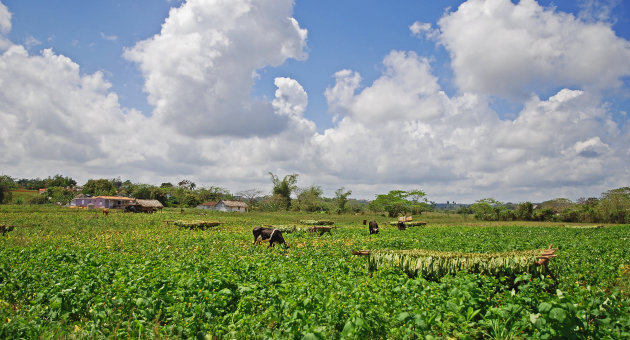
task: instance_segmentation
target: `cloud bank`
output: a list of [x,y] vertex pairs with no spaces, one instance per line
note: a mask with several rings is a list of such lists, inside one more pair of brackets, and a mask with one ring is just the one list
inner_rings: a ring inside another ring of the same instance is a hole
[[[602,100],[602,92],[624,86],[620,80],[630,74],[630,42],[616,36],[609,23],[583,20],[527,0],[515,4],[507,0],[471,0],[444,14],[435,27],[418,22],[409,25],[411,34],[432,39],[449,53],[458,93],[447,96],[432,68],[432,58],[413,51],[392,51],[383,57],[382,74],[370,84],[363,84],[359,71],[344,69],[333,74],[334,83],[324,91],[335,126],[319,133],[315,124],[304,117],[309,96],[297,80],[280,76],[273,81],[277,89],[273,99],[252,99],[250,94],[259,69],[282,64],[289,59],[305,60],[307,32],[292,15],[292,0],[258,1],[191,0],[171,10],[159,33],[126,49],[123,57],[137,64],[145,78],[145,90],[154,109],[151,117],[122,106],[102,73],[82,74],[79,64],[49,49],[33,56],[22,46],[6,41],[0,59],[0,163],[4,172],[22,177],[44,176],[60,173],[80,179],[118,176],[151,183],[188,178],[203,184],[224,186],[235,191],[254,187],[271,188],[268,173],[300,173],[300,185],[318,184],[331,192],[342,185],[353,191],[353,196],[369,198],[389,190],[423,188],[433,201],[471,201],[486,197],[517,201],[595,195],[630,182],[630,137],[627,126],[618,126],[608,104]],[[502,119],[492,107],[492,98],[508,98],[524,105],[513,119]],[[11,30],[11,14],[0,2],[0,34]]]

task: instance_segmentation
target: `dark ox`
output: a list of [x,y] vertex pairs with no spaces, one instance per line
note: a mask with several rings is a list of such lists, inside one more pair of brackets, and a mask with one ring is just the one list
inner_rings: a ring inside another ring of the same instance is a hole
[[369,222],[369,233],[372,234],[378,234],[379,231],[377,222],[373,220]]
[[267,228],[261,227],[257,227],[253,229],[254,240],[254,244],[258,243],[262,243],[264,241],[268,241],[270,248],[276,244],[284,244],[287,249],[289,246],[285,241],[280,230],[276,229]]
[[398,221],[397,226],[399,230],[406,230],[407,226],[402,221]]
[[0,232],[3,236],[9,232],[13,231],[14,230],[14,226],[10,226],[0,225]]

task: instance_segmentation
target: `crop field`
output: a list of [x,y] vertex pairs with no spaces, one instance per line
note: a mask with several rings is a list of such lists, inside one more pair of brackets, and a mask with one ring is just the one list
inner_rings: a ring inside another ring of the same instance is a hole
[[23,202],[27,202],[31,199],[39,196],[39,194],[37,190],[13,190],[15,191],[11,191],[12,197],[12,203]]
[[[304,339],[523,338],[630,338],[630,225],[608,225],[597,229],[587,225],[522,222],[478,222],[465,216],[430,214],[417,217],[429,223],[402,231],[388,224],[392,219],[377,215],[329,215],[290,213],[230,213],[169,210],[153,214],[128,214],[112,211],[107,217],[98,212],[58,207],[0,206],[0,225],[16,226],[0,238],[0,339],[31,338],[111,338]],[[526,254],[530,250],[547,249],[551,243],[557,249],[547,272],[500,271],[501,275],[475,270],[444,271],[441,275],[413,275],[395,261],[380,260],[378,267],[367,267],[371,257],[352,255],[353,250],[391,251],[408,250],[426,257],[441,256],[482,259],[494,253]],[[265,225],[292,226],[303,220],[334,220],[336,228],[321,236],[301,228],[283,235],[291,248],[253,244],[252,228]],[[206,228],[183,228],[177,221],[221,222]],[[370,235],[362,220],[377,220],[381,233]]]

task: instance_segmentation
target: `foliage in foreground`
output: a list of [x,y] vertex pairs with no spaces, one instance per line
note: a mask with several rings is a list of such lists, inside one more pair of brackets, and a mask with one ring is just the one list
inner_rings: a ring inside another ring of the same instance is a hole
[[[180,214],[173,211],[160,214],[118,214],[97,218],[92,212],[51,208],[0,207],[0,222],[19,226],[0,240],[0,338],[72,337],[107,338],[195,337],[242,338],[306,338],[337,339],[452,337],[491,338],[627,338],[630,334],[630,297],[627,288],[628,269],[627,241],[630,237],[630,226],[609,226],[597,229],[571,229],[549,224],[493,225],[472,223],[439,225],[437,216],[426,216],[431,224],[402,231],[385,226],[378,235],[369,235],[360,220],[368,218],[387,225],[385,217],[339,215],[332,236],[319,237],[310,233],[293,233],[285,237],[293,246],[289,250],[252,245],[251,227],[268,224],[290,224],[303,219],[317,219],[316,215],[282,214]],[[558,246],[558,256],[550,266],[558,278],[558,283],[545,276],[526,274],[510,278],[460,272],[431,281],[421,276],[411,278],[398,268],[378,269],[370,278],[365,258],[349,254],[354,249],[425,249],[439,251],[488,253],[545,248],[551,243]],[[191,221],[205,219],[221,221],[221,226],[203,231],[185,230],[164,221],[177,219]]]

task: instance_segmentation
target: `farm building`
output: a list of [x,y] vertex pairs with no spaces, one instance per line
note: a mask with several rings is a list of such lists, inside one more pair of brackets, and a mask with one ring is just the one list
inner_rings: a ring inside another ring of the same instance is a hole
[[110,196],[103,196],[89,197],[83,194],[79,194],[72,199],[68,205],[70,207],[88,207],[88,205],[92,205],[96,208],[119,208],[123,206],[127,205],[133,201],[134,199],[128,197]]
[[208,202],[201,204],[196,207],[196,209],[214,210],[218,202]]
[[248,211],[248,207],[247,203],[239,201],[220,200],[217,204],[216,203],[215,210],[219,211],[230,212],[246,212]]
[[160,201],[153,199],[154,200],[141,199],[137,199],[136,198],[135,203],[140,206],[142,211],[151,211],[160,210],[165,207],[163,205]]

